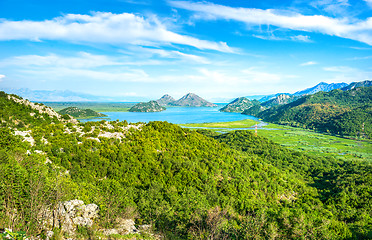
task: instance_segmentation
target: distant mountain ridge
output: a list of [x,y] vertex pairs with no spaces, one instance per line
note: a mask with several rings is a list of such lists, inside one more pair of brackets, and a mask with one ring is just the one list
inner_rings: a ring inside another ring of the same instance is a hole
[[349,90],[360,87],[368,87],[372,86],[372,81],[370,80],[364,80],[366,81],[358,82],[353,82],[347,86],[340,89],[344,91]]
[[125,102],[135,102],[149,100],[143,97],[129,96],[124,97],[116,96],[100,96],[88,94],[66,90],[33,90],[26,88],[21,88],[17,89],[13,88],[2,88],[1,90],[9,94],[15,94],[31,101],[42,102]]
[[298,96],[304,95],[318,93],[316,92],[322,91],[327,92],[331,91],[335,89],[340,89],[345,87],[349,85],[346,83],[334,83],[328,84],[324,82],[320,82],[320,83],[314,86],[315,87],[308,88],[304,90],[295,92],[293,95]]
[[251,99],[251,100],[256,99],[263,103],[275,98],[283,94],[291,96],[299,96],[311,94],[314,94],[320,91],[328,92],[333,90],[335,89],[339,89],[347,87],[349,85],[346,83],[331,83],[329,84],[324,82],[320,82],[320,83],[312,87],[302,90],[296,92],[292,94],[290,93],[280,93],[265,95],[260,95],[246,96],[246,98]]

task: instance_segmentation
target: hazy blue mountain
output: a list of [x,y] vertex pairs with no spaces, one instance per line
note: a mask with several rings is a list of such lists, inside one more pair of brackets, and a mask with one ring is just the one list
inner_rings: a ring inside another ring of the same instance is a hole
[[372,81],[370,80],[364,80],[366,81],[357,82],[353,82],[347,86],[340,89],[344,91],[349,90],[360,87],[367,87],[372,86]]
[[331,91],[335,89],[340,89],[347,86],[349,84],[345,83],[334,83],[328,84],[324,82],[320,82],[320,83],[313,87],[300,91],[294,93],[293,95],[297,96],[313,94],[318,92],[321,91],[327,92]]
[[5,92],[11,94],[15,94],[20,96],[31,101],[44,102],[90,102],[88,101],[97,102],[121,102],[125,101],[130,102],[146,101],[148,99],[141,97],[119,97],[103,96],[99,96],[71,91],[67,90],[61,91],[63,90],[55,90],[51,91],[47,90],[33,90],[26,88],[15,89],[13,88],[8,88],[6,89],[0,89]]

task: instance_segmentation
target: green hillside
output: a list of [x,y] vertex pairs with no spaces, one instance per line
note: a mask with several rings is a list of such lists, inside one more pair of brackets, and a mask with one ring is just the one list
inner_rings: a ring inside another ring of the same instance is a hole
[[76,107],[67,107],[57,112],[62,115],[63,115],[67,114],[74,117],[75,118],[88,118],[99,117],[103,117],[107,115],[97,112],[96,112],[90,109],[80,109]]
[[313,95],[306,96],[286,105],[271,108],[257,114],[257,116],[269,122],[294,126],[312,129],[320,131],[349,136],[358,137],[372,137],[372,87],[364,87],[362,88],[357,88],[346,91],[338,90],[334,90],[330,92],[319,92]]
[[150,101],[148,102],[141,102],[135,105],[129,109],[129,112],[157,112],[164,111],[167,109],[159,104],[158,102],[154,101]]
[[221,107],[220,111],[225,112],[237,112],[241,113],[245,110],[255,105],[259,105],[259,101],[256,100],[252,100],[252,101],[244,97],[239,97],[241,98],[237,98],[222,108]]
[[[253,236],[257,239],[369,239],[372,235],[371,201],[372,187],[372,169],[369,163],[340,161],[329,158],[314,158],[302,153],[289,150],[262,137],[256,137],[250,132],[240,131],[213,137],[207,132],[203,134],[164,122],[130,125],[126,122],[112,122],[100,121],[87,123],[57,122],[50,124],[38,121],[22,130],[28,130],[29,138],[33,138],[33,144],[14,134],[14,130],[4,126],[0,131],[0,226],[19,231],[24,230],[28,236],[42,236],[44,232],[39,212],[46,208],[57,207],[59,202],[74,199],[96,204],[100,207],[99,217],[92,227],[78,228],[76,239],[110,238],[100,235],[98,229],[115,227],[118,218],[132,218],[139,224],[151,224],[153,231],[167,239],[249,239]],[[7,110],[8,115],[26,120],[23,116],[33,112],[15,104]],[[61,229],[54,229],[55,233],[64,234]]]

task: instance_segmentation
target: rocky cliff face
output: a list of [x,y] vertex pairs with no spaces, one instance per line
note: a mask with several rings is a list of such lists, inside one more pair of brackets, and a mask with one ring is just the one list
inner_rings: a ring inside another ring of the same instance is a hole
[[279,105],[286,104],[287,104],[299,98],[299,97],[287,95],[288,94],[280,94],[274,98],[261,104],[262,106],[267,108]]
[[68,201],[59,203],[55,209],[45,209],[41,212],[39,214],[38,218],[42,220],[43,229],[50,233],[47,235],[52,235],[51,231],[55,228],[57,228],[71,236],[74,236],[76,232],[77,226],[90,227],[93,225],[94,221],[98,216],[99,210],[98,206],[95,204],[91,204],[85,205],[83,201],[79,200],[72,200]]
[[187,94],[178,100],[170,104],[170,105],[177,106],[196,107],[216,107],[217,105],[207,101],[197,95],[193,93],[189,93]]
[[244,97],[241,97],[236,99],[222,108],[221,107],[220,111],[225,112],[238,112],[240,113],[247,109],[248,109],[254,105],[254,102],[253,102],[248,99]]

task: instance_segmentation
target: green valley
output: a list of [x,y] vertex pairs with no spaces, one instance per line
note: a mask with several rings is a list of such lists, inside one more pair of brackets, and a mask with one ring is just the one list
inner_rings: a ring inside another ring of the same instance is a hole
[[[259,130],[259,137],[251,131],[233,131],[223,134],[200,129],[196,131],[165,122],[156,122],[129,124],[125,121],[108,121],[80,123],[73,119],[67,119],[41,104],[36,104],[1,92],[0,97],[1,138],[0,143],[0,225],[11,229],[19,235],[23,230],[26,236],[46,239],[50,234],[55,239],[107,239],[132,237],[143,239],[250,239],[253,235],[257,239],[367,239],[372,236],[371,200],[372,188],[372,164],[367,161],[337,158],[324,154],[311,154],[299,149],[293,150],[278,144],[260,135],[264,132],[292,132],[295,137],[304,139],[299,130],[271,124],[267,128],[277,127],[281,130]],[[237,122],[206,124],[206,126],[227,129],[250,127],[256,123],[251,119]],[[77,210],[69,211],[73,206],[78,206]],[[326,137],[318,135],[318,141]],[[131,228],[124,229],[131,222]]]

